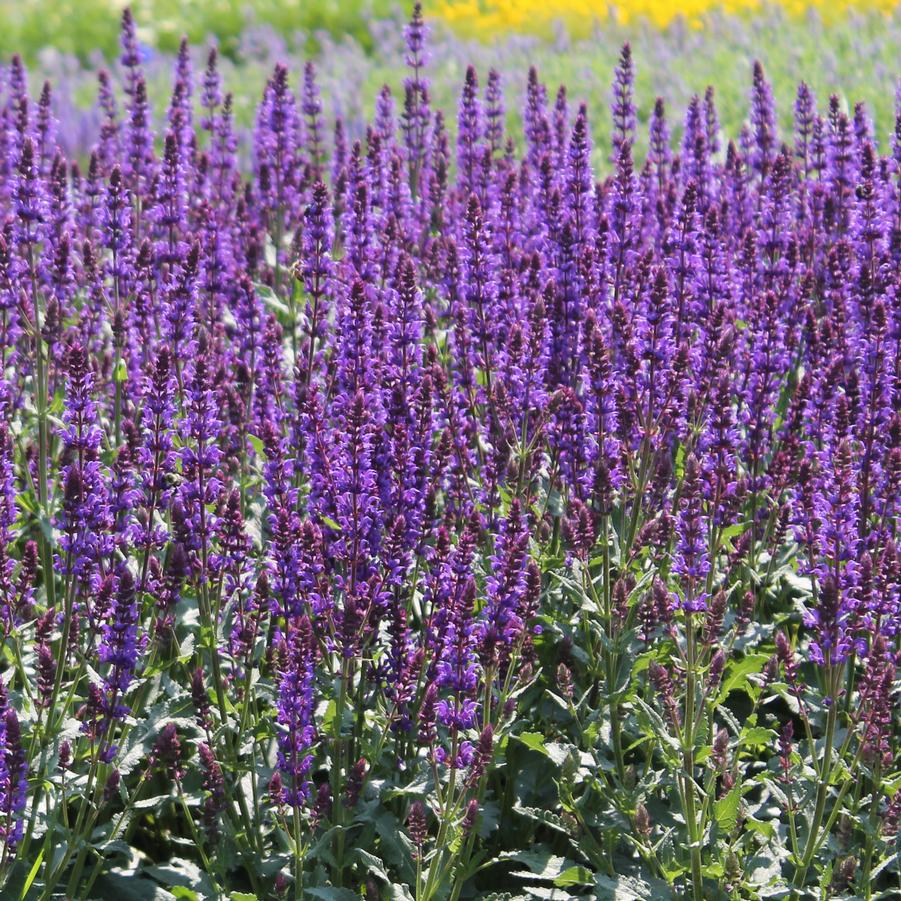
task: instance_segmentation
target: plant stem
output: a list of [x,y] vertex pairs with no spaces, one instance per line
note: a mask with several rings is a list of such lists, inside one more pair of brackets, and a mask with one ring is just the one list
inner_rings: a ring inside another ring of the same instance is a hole
[[[811,863],[817,847],[819,835],[824,815],[830,779],[830,767],[837,717],[838,705],[833,697],[832,702],[828,710],[827,717],[823,762],[818,782],[815,809],[802,858],[795,872],[792,884],[791,900],[797,898],[799,890],[803,887]],[[836,680],[831,666],[827,681],[831,689]]]
[[685,726],[683,737],[683,777],[685,817],[689,835],[692,879],[692,896],[695,901],[703,901],[703,883],[700,838],[695,807],[693,769],[694,745],[694,726],[696,647],[692,614],[686,611],[686,647],[687,665],[686,669]]
[[341,799],[341,777],[343,753],[343,745],[341,735],[344,710],[346,703],[348,678],[349,678],[347,661],[342,656],[341,672],[338,697],[334,716],[332,757],[330,778],[332,793],[332,806],[334,823],[338,827],[335,838],[336,867],[335,882],[336,886],[341,887],[343,882],[343,857],[344,851],[343,806]]

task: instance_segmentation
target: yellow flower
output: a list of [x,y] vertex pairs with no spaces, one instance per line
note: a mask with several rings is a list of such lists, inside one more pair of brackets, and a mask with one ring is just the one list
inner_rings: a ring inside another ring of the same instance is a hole
[[[586,37],[596,23],[611,19],[622,24],[644,20],[663,28],[679,17],[694,26],[702,28],[704,15],[715,10],[731,14],[746,14],[767,5],[766,0],[625,0],[613,2],[606,0],[437,0],[429,9],[430,14],[442,19],[458,32],[487,39],[501,32],[549,34],[556,22],[564,24],[573,37]],[[890,14],[897,6],[897,0],[771,0],[770,5],[782,7],[789,15],[800,16],[814,8],[826,22],[833,21],[853,10],[874,11]]]

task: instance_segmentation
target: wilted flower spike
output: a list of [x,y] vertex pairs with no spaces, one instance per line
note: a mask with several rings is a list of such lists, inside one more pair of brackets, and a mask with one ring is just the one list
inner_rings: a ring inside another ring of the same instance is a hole
[[423,846],[427,836],[427,821],[425,808],[422,802],[417,799],[411,806],[407,816],[407,827],[409,836],[415,847],[419,856],[421,856]]
[[170,779],[179,780],[183,774],[180,767],[181,759],[181,746],[176,725],[172,722],[165,724],[157,737],[150,755],[150,759],[153,766],[158,767],[165,772]]

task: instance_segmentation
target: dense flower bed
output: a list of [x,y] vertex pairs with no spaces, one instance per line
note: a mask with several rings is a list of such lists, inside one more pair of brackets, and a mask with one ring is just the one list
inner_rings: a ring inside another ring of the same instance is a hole
[[456,899],[889,896],[901,877],[894,852],[901,809],[896,692],[901,564],[896,547],[901,466],[901,114],[885,155],[863,104],[849,112],[798,87],[794,135],[780,137],[765,72],[754,66],[748,126],[730,141],[719,130],[714,90],[690,101],[677,151],[663,99],[653,106],[646,159],[637,160],[633,60],[626,45],[613,78],[611,176],[596,182],[587,111],[528,72],[523,136],[507,133],[502,76],[467,70],[451,142],[443,113],[430,104],[425,29],[418,8],[405,32],[408,75],[400,102],[384,89],[363,143],[347,141],[342,120],[326,121],[312,64],[294,94],[286,67],[276,66],[256,115],[251,166],[238,163],[231,97],[223,95],[214,51],[201,74],[181,51],[163,134],[155,137],[132,19],[123,17],[121,84],[101,74],[96,148],[83,168],[62,158],[49,85],[32,101],[21,64],[13,61],[0,115],[0,608],[4,646],[0,672],[0,893],[7,898]]

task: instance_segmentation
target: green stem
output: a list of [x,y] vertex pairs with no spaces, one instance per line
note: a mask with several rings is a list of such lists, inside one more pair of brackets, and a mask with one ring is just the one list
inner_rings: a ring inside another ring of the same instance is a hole
[[298,805],[295,803],[293,813],[294,865],[294,897],[295,901],[301,901],[303,894],[304,852],[300,836],[300,811]]
[[335,838],[336,869],[335,874],[335,885],[341,888],[343,881],[343,859],[344,851],[343,806],[341,796],[341,777],[343,753],[343,745],[341,736],[343,717],[347,694],[347,685],[349,677],[347,660],[342,659],[338,698],[334,716],[332,757],[330,778],[332,791],[332,806],[334,823],[338,827]]
[[213,884],[217,899],[221,898],[222,891],[214,874],[214,870],[198,833],[191,813],[187,803],[180,781],[177,781],[178,800],[185,816],[196,848],[201,858],[205,870]]
[[686,646],[687,666],[686,670],[685,727],[683,738],[683,777],[685,816],[689,837],[692,880],[692,896],[695,901],[703,901],[703,884],[700,839],[694,797],[695,788],[693,774],[694,740],[694,728],[696,644],[691,612],[686,613]]
[[[113,842],[126,817],[135,803],[136,803],[145,784],[149,771],[145,769],[142,773],[138,783],[129,801],[125,806],[114,824],[108,840],[109,842]],[[96,880],[99,876],[103,865],[104,858],[100,855],[89,877],[84,890],[84,895],[88,896]]]
[[[792,884],[791,900],[797,898],[799,890],[805,883],[808,871],[817,847],[824,814],[831,774],[829,772],[833,747],[834,737],[837,720],[838,705],[833,697],[833,703],[828,708],[823,761],[818,781],[815,809],[802,858],[795,872]],[[835,680],[832,670],[830,667],[828,682],[831,688]]]
[[877,831],[877,825],[879,810],[879,799],[881,783],[881,761],[877,758],[874,766],[873,787],[870,799],[869,812],[869,827],[866,834],[864,855],[861,880],[864,893],[864,901],[870,901],[872,894],[872,889],[870,876],[874,849],[873,838]]
[[435,855],[429,866],[429,870],[422,901],[429,901],[438,887],[438,873],[443,871],[445,845],[452,815],[452,809],[455,805],[455,795],[457,768],[453,765],[458,753],[458,734],[455,727],[453,733],[451,755],[450,759],[452,764],[448,787],[445,797],[446,801],[442,812],[441,821],[435,847]]

